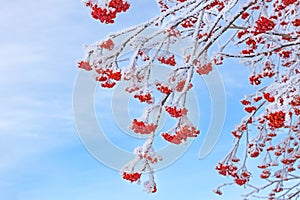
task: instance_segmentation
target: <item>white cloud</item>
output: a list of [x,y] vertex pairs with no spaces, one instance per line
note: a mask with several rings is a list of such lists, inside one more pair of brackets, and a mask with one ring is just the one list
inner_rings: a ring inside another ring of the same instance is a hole
[[69,134],[58,134],[59,129],[63,127],[62,132],[68,130],[68,131],[73,130],[72,118],[71,111],[68,111],[67,104],[60,105],[46,99],[38,99],[34,97],[24,96],[12,96],[0,100],[1,105],[0,114],[0,174],[4,173],[5,171],[18,166],[28,158],[38,155],[50,149],[55,148],[63,144],[68,144],[66,138]]
[[[1,3],[0,14],[0,27],[2,31],[0,39],[0,59],[1,57],[0,70],[1,97],[0,118],[0,176],[4,175],[6,170],[12,170],[18,167],[22,167],[22,163],[28,159],[44,153],[49,150],[62,145],[68,145],[66,138],[68,135],[65,131],[69,132],[73,131],[72,113],[71,106],[72,81],[68,82],[74,78],[75,66],[74,71],[70,71],[69,78],[62,72],[67,71],[65,64],[57,62],[54,66],[55,61],[53,58],[53,49],[68,52],[68,45],[65,43],[60,43],[64,35],[56,34],[57,29],[61,29],[66,22],[62,19],[73,11],[74,5],[69,1],[61,5],[61,1],[54,0],[52,1],[8,1]],[[8,177],[11,175],[7,174],[4,176]],[[66,92],[66,88],[71,89]]]
[[[27,45],[14,43],[6,44],[8,43],[5,44],[0,46],[0,55],[5,59],[0,64],[1,71],[3,70],[7,70],[11,67],[16,67],[19,65],[29,64],[33,62],[42,61],[45,57],[39,53],[40,49],[38,47]],[[12,70],[14,69],[9,69]]]

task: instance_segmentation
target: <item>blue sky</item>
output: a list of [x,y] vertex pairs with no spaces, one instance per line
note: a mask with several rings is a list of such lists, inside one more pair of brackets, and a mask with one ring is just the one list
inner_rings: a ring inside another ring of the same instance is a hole
[[[142,199],[150,200],[173,199],[222,199],[211,191],[227,179],[218,175],[214,169],[215,164],[223,158],[225,150],[230,149],[232,139],[230,131],[244,114],[238,102],[248,90],[246,76],[247,69],[234,62],[229,62],[224,66],[219,68],[225,85],[227,100],[227,114],[224,129],[216,147],[208,156],[201,160],[198,157],[199,150],[205,137],[205,130],[209,122],[208,98],[205,92],[201,93],[204,99],[199,100],[201,114],[200,129],[204,133],[195,140],[190,149],[178,160],[174,164],[156,173],[156,179],[159,191],[154,195],[143,192],[142,187],[127,183],[121,179],[118,172],[105,166],[90,155],[81,142],[74,125],[72,107],[72,99],[74,84],[78,71],[75,64],[83,55],[82,44],[89,44],[102,39],[109,33],[143,21],[159,13],[154,0],[135,1],[130,11],[126,14],[120,15],[116,24],[112,26],[105,26],[91,19],[87,9],[83,6],[79,0],[50,0],[38,1],[26,0],[2,1],[0,11],[0,55],[1,59],[0,68],[0,169],[0,200],[64,200],[129,199],[133,200]],[[110,139],[122,148],[131,151],[134,145],[130,143],[118,142],[124,133],[118,130],[112,125],[107,132],[114,132]],[[101,108],[106,108],[104,102],[109,103],[109,92],[98,89],[97,98],[104,98],[96,104]],[[237,186],[224,191],[223,199],[239,199]],[[100,110],[97,114],[99,120],[111,120],[110,110]]]

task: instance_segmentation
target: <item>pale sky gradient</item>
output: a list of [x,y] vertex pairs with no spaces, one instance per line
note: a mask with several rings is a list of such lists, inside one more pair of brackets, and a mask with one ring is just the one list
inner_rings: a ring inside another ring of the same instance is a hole
[[[244,114],[238,102],[248,90],[246,76],[247,69],[237,63],[231,62],[220,68],[226,88],[228,113],[224,129],[216,147],[204,160],[199,160],[198,155],[199,150],[205,136],[205,130],[209,122],[209,110],[206,105],[209,98],[199,100],[202,119],[200,123],[200,128],[203,132],[184,156],[172,165],[156,174],[158,193],[153,195],[145,193],[140,186],[123,181],[118,172],[103,165],[91,156],[82,144],[74,126],[72,107],[72,92],[77,73],[76,63],[83,55],[83,45],[92,43],[103,38],[112,31],[116,31],[154,16],[158,11],[154,0],[133,1],[131,10],[126,14],[121,14],[115,25],[105,26],[92,19],[88,11],[79,0],[58,0],[28,1],[17,0],[13,1],[2,1],[0,9],[0,95],[0,200],[91,200],[106,199],[117,200],[122,199],[129,200],[202,199],[222,199],[212,192],[214,188],[228,179],[219,176],[214,168],[217,162],[223,158],[224,154],[231,146],[232,139],[230,131]],[[235,186],[230,189],[224,191],[223,199],[231,200],[240,198]],[[98,114],[99,118],[110,120],[109,110],[101,110]],[[118,144],[118,137],[114,138],[119,132],[121,139],[123,133],[112,127],[110,131],[115,131],[110,140]],[[131,151],[134,145],[120,142],[120,147]],[[102,90],[103,94],[98,94],[100,99],[108,93]],[[107,107],[102,103],[103,108]]]

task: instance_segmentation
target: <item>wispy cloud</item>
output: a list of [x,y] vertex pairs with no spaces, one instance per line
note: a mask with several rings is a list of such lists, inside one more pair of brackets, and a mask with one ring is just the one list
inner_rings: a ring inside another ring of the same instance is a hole
[[[80,3],[74,4],[74,1],[68,0],[63,2],[56,0],[49,1],[5,1],[1,3],[0,14],[0,56],[1,60],[0,67],[0,82],[1,86],[0,91],[1,95],[0,102],[1,103],[0,112],[0,176],[5,175],[4,171],[13,169],[22,166],[22,162],[29,158],[40,154],[48,150],[64,144],[68,144],[66,138],[67,134],[59,134],[59,132],[66,132],[74,131],[72,117],[72,87],[76,72],[75,65],[73,72],[68,66],[73,65],[75,62],[69,49],[70,42],[75,42],[74,38],[71,40],[66,39],[64,44],[62,38],[66,38],[67,28],[66,24],[69,24],[69,29],[68,35],[71,35],[73,29],[79,28],[74,20],[70,21],[68,17],[75,13]],[[55,54],[59,52],[63,54]],[[66,74],[67,70],[71,70]],[[8,173],[5,177],[9,177]]]

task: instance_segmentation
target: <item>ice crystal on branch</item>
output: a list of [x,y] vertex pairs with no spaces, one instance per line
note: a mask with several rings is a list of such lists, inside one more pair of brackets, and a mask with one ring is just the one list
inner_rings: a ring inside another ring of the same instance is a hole
[[[160,11],[160,15],[143,23],[109,35],[105,40],[86,46],[84,58],[79,62],[78,67],[84,70],[94,72],[97,80],[103,88],[112,88],[122,80],[126,81],[127,86],[123,89],[132,94],[136,100],[147,105],[143,115],[140,119],[134,119],[130,127],[136,134],[145,134],[149,136],[144,145],[135,150],[136,157],[124,166],[121,172],[123,179],[138,183],[145,172],[149,172],[149,180],[144,182],[146,192],[156,192],[157,186],[154,180],[154,172],[153,165],[161,159],[156,153],[153,147],[155,133],[162,112],[166,112],[177,121],[173,128],[166,132],[160,134],[165,141],[178,145],[183,143],[189,138],[197,137],[200,132],[189,120],[186,98],[187,94],[193,86],[192,81],[194,76],[206,76],[217,66],[221,67],[224,61],[230,58],[238,59],[243,64],[249,67],[249,83],[256,88],[256,92],[252,94],[247,94],[241,102],[244,107],[245,116],[232,132],[235,141],[232,148],[222,161],[218,163],[216,169],[221,175],[230,177],[232,182],[223,184],[215,190],[218,195],[222,194],[221,187],[237,184],[251,190],[244,198],[289,199],[295,199],[300,198],[300,184],[299,165],[300,151],[299,147],[300,137],[300,19],[300,2],[296,0],[249,0],[245,1],[231,0],[157,0]],[[130,6],[128,2],[121,0],[104,0],[100,2],[93,0],[89,0],[84,2],[91,10],[92,17],[103,23],[114,23],[117,13],[126,12]],[[154,64],[159,64],[170,69],[170,73],[162,79],[152,81]],[[173,51],[179,42],[188,39],[184,48],[181,55],[176,55]],[[130,63],[122,63],[122,56],[128,47],[134,50],[128,58]],[[252,159],[256,159],[260,163],[257,167],[258,174],[248,166]],[[266,185],[254,185],[256,178],[266,181]]]

